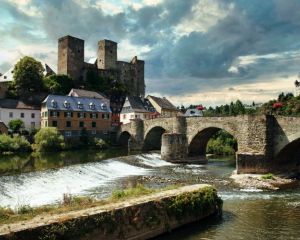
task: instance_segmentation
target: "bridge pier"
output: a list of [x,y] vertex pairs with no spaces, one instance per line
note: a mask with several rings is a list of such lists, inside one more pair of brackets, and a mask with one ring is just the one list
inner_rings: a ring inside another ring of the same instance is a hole
[[268,158],[267,160],[266,155],[261,154],[247,153],[236,153],[236,167],[237,173],[256,173],[258,174],[263,173],[267,173],[271,171],[270,167],[268,163]]
[[171,133],[166,133],[162,135],[161,158],[167,161],[174,162],[186,160],[188,148],[187,143],[187,139],[185,134]]
[[135,120],[131,120],[131,136],[128,143],[128,147],[129,151],[137,151],[142,150],[144,141],[144,123],[142,120],[138,119],[133,119]]

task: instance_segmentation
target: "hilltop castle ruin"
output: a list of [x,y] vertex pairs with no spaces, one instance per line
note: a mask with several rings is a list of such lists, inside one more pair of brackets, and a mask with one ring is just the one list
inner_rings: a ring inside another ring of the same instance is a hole
[[136,56],[129,62],[118,61],[117,56],[117,43],[110,40],[100,40],[98,43],[97,59],[92,63],[88,63],[84,62],[84,40],[70,36],[66,36],[58,39],[58,64],[57,73],[68,75],[76,81],[81,81],[86,79],[88,71],[92,71],[102,77],[109,77],[120,82],[124,83],[127,88],[129,96],[145,96],[144,66],[144,61],[138,60]]

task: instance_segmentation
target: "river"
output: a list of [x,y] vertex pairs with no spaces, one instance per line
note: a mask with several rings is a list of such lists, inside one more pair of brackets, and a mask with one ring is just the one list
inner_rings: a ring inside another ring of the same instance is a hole
[[37,206],[61,202],[64,194],[95,196],[97,199],[109,196],[113,190],[128,187],[132,187],[139,183],[152,187],[160,187],[177,184],[209,183],[215,185],[224,202],[222,219],[210,219],[181,228],[158,238],[159,240],[170,239],[274,239],[300,239],[300,188],[287,191],[272,192],[253,189],[241,189],[233,185],[229,177],[235,167],[234,159],[230,157],[224,158],[210,156],[208,164],[202,165],[172,164],[161,160],[159,153],[148,153],[125,156],[125,152],[112,150],[100,153],[89,151],[23,155],[4,156],[0,157],[0,206],[9,206],[15,209],[24,205]]

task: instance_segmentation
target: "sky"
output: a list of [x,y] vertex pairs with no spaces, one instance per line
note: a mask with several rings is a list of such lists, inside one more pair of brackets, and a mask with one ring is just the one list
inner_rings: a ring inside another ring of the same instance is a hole
[[101,39],[109,39],[118,42],[118,59],[129,61],[136,55],[145,61],[145,77],[147,94],[166,96],[176,105],[202,104],[212,106],[228,103],[239,99],[246,103],[263,102],[275,98],[281,92],[294,92],[294,83],[300,71],[300,0],[185,0],[0,0],[0,72],[4,73],[23,56],[28,55],[46,62],[56,70],[57,62],[57,39],[66,35],[71,35],[85,40],[85,61],[96,56],[97,42]]

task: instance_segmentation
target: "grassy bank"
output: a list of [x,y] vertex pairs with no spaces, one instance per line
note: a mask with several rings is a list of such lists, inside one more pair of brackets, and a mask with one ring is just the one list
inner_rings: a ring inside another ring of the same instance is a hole
[[121,201],[136,197],[147,195],[158,192],[173,189],[180,187],[180,185],[174,185],[159,189],[148,188],[139,184],[135,187],[121,190],[116,190],[112,192],[111,197],[101,200],[97,200],[92,197],[78,196],[74,196],[66,194],[63,196],[63,200],[60,204],[52,205],[47,205],[39,207],[21,206],[17,209],[13,210],[14,209],[4,207],[0,207],[0,224],[6,224],[31,219],[38,215],[43,214],[57,214],[76,210],[93,207],[104,205]]

